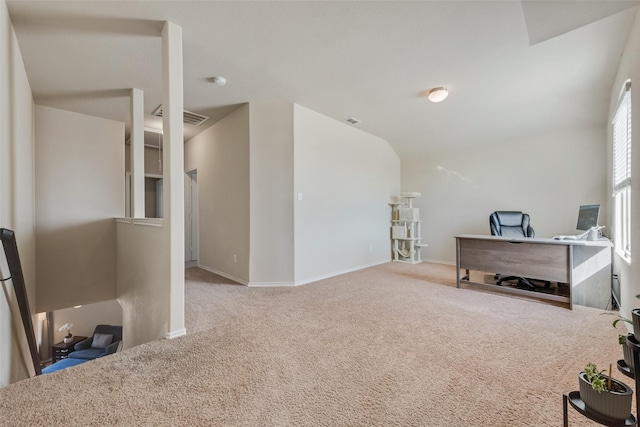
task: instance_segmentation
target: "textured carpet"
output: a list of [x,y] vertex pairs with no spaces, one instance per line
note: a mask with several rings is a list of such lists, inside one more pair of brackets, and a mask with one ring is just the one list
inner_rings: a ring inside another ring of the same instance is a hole
[[[417,265],[390,263],[295,288],[246,288],[196,268],[187,269],[186,296],[186,324],[189,334],[181,338],[153,342],[55,373],[23,381],[0,390],[0,425],[17,425],[282,426],[556,426],[562,425],[562,394],[578,388],[578,373],[589,360],[603,367],[623,357],[610,316],[603,316],[599,310],[577,306],[573,309],[454,287],[455,268],[425,263]],[[570,426],[594,425],[570,408]]]

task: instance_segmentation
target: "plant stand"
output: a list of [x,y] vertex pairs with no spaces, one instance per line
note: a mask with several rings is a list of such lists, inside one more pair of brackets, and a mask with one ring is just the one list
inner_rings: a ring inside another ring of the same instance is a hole
[[623,427],[636,425],[636,418],[632,415],[628,418],[624,420],[619,420],[610,418],[589,410],[580,397],[579,391],[573,391],[563,395],[563,426],[568,427],[568,404],[569,404],[584,416],[602,425],[613,427]]
[[[639,392],[640,388],[635,376],[634,372],[632,372],[630,367],[626,365],[625,360],[618,360],[617,365],[619,371],[628,377],[635,380],[635,391],[636,409],[636,413],[638,413],[640,406],[640,396]],[[627,336],[627,342],[626,344],[632,353],[633,366],[637,368],[634,370],[637,372],[640,365],[640,343],[633,333]]]
[[[616,427],[635,426],[637,422],[633,414],[625,420],[618,420],[607,417],[589,410],[580,397],[579,391],[574,391],[563,395],[563,426],[568,427],[568,403],[584,416],[602,425]],[[627,345],[632,351],[634,366],[640,366],[640,343],[635,336],[631,334],[627,336]],[[617,360],[617,366],[619,371],[626,376],[635,380],[636,379],[634,374],[624,360]],[[637,381],[635,381],[635,388],[636,412],[637,414],[640,407],[640,401],[639,386]]]

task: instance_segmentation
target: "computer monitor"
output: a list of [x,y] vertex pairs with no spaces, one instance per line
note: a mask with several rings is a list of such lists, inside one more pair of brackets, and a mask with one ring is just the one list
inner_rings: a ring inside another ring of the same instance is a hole
[[594,204],[592,205],[584,205],[580,206],[579,211],[578,219],[576,228],[579,230],[588,230],[592,228],[598,226],[598,221],[600,206],[599,204]]

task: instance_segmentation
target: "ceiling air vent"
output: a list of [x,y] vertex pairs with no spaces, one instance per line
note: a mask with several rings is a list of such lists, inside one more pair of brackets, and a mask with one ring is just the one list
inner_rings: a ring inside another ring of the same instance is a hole
[[353,118],[349,118],[344,120],[345,122],[350,124],[353,125],[360,123],[360,120]]
[[[202,115],[201,115],[185,110],[183,112],[183,123],[198,126],[210,118]],[[153,115],[159,117],[163,117],[163,108],[161,104],[153,113]]]

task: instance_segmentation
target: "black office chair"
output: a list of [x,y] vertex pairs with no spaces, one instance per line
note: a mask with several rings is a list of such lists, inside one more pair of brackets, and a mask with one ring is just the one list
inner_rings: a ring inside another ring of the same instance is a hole
[[[531,238],[535,237],[535,232],[530,224],[530,218],[528,214],[518,211],[496,211],[490,215],[490,226],[492,235],[499,236],[521,238]],[[532,279],[514,276],[504,276],[497,273],[493,278],[497,280],[496,284],[501,286],[503,281],[518,280],[518,284],[533,289],[535,286]],[[550,282],[543,281],[545,287],[550,287]]]

